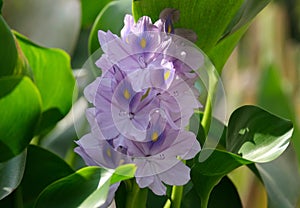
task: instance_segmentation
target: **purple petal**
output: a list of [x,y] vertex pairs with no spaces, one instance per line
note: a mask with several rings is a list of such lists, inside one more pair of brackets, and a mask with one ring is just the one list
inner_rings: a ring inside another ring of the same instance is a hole
[[136,177],[136,181],[140,188],[144,188],[147,187],[154,182],[154,176],[150,176],[146,177]]
[[124,20],[124,26],[121,31],[121,37],[125,40],[127,36],[131,31],[132,28],[134,24],[134,17],[133,19],[132,15],[127,15],[129,14],[125,15]]
[[159,178],[160,177],[156,176],[154,178],[154,182],[150,185],[149,186],[149,187],[153,192],[154,193],[157,195],[166,195],[166,191],[167,189],[165,185],[163,185],[163,184]]
[[113,169],[117,167],[122,164],[127,163],[131,160],[127,157],[125,155],[114,150],[108,142],[104,140],[99,140],[94,136],[92,134],[88,134],[84,136],[79,140],[75,142],[81,147],[75,150],[84,160],[87,164],[88,165],[92,163],[92,164],[96,164],[103,167]]
[[176,185],[178,186],[186,184],[190,179],[190,168],[185,165],[180,161],[178,161],[178,163],[171,168],[165,172],[159,174],[159,178],[165,183],[169,185]]

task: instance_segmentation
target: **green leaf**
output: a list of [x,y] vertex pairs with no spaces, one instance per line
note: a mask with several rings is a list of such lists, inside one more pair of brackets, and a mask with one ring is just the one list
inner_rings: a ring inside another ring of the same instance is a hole
[[110,183],[112,184],[129,179],[133,177],[134,177],[135,172],[137,167],[133,164],[127,164],[120,166],[116,168],[112,176]]
[[70,108],[72,104],[72,100],[75,83],[74,77],[73,77],[70,64],[70,57],[64,51],[57,49],[53,49],[41,47],[29,41],[28,39],[21,35],[16,33],[16,36],[19,44],[27,59],[32,70],[35,83],[40,92],[42,99],[42,111],[43,113],[41,122],[37,132],[38,133],[44,130],[46,130],[54,126],[56,122],[66,115]]
[[[222,39],[216,44],[214,48],[208,52],[208,56],[209,56],[212,62],[219,73],[220,75],[227,60],[238,43],[241,38],[247,30],[249,26],[249,24],[247,24],[235,32],[227,36],[225,37],[227,38]],[[219,55],[222,54],[221,56]]]
[[120,30],[122,29],[123,25],[124,16],[131,13],[131,0],[119,0],[117,1],[113,1],[106,5],[102,10],[97,17],[91,30],[90,36],[89,39],[89,50],[90,54],[93,54],[96,50],[100,48],[100,46],[98,40],[98,30],[102,30],[105,31],[110,30],[112,33],[120,35]]
[[220,40],[229,24],[235,16],[240,8],[244,0],[225,0],[221,1],[201,0],[186,1],[174,0],[140,0],[138,1],[133,1],[133,13],[136,21],[140,17],[144,15],[150,16],[153,21],[158,19],[160,13],[163,9],[168,8],[177,8],[180,12],[180,17],[179,22],[175,24],[175,27],[180,28],[186,28],[191,29],[198,34],[198,41],[195,43],[205,52],[207,52],[213,48],[216,43]]
[[201,207],[207,207],[209,201],[209,197],[214,187],[220,182],[222,178],[233,170],[243,165],[252,163],[252,162],[232,153],[220,150],[203,149],[201,154],[206,154],[205,152],[211,154],[205,161],[197,163],[191,170],[191,176],[193,184],[195,184],[194,188],[200,198],[201,202]]
[[96,0],[81,0],[82,16],[82,27],[84,27],[86,28],[92,25],[92,24],[101,10],[102,10],[104,6],[110,2],[112,1],[110,0],[100,0],[102,1]]
[[8,195],[18,187],[22,179],[25,167],[26,155],[26,150],[23,151],[23,152],[7,161],[6,162],[0,163],[0,200],[1,200]]
[[24,205],[29,206],[27,207],[32,207],[36,199],[42,190],[53,182],[75,172],[72,169],[65,161],[54,154],[38,146],[30,145],[28,148],[26,163],[26,167],[23,179],[21,183],[21,189],[23,194],[22,196]]
[[[289,119],[293,121],[294,125],[294,130],[292,138],[296,152],[300,153],[300,129],[297,120],[297,115],[293,101],[293,94],[287,89],[286,84],[282,78],[282,74],[280,69],[273,64],[266,67],[263,71],[262,76],[260,80],[260,85],[258,91],[258,99],[257,103],[264,108],[269,111],[277,114],[281,116]],[[300,154],[298,154],[298,159],[300,162]]]
[[226,147],[228,151],[238,154],[241,154],[243,158],[250,160],[254,162],[268,162],[273,160],[279,156],[286,149],[289,144],[290,139],[292,135],[293,129],[293,124],[289,121],[278,117],[258,107],[254,106],[243,106],[236,110],[231,116],[229,120],[226,142]]
[[5,161],[21,153],[27,146],[32,139],[34,130],[40,118],[41,112],[41,100],[40,95],[36,87],[31,80],[27,77],[4,77],[0,79],[0,84],[1,88],[0,95],[0,112],[1,118],[3,122],[0,123],[0,162]]
[[[57,208],[61,207],[65,207],[66,203],[69,207],[77,207],[95,190],[96,190],[100,179],[101,179],[102,175],[109,173],[109,172],[99,167],[88,167],[81,169],[75,173],[59,180],[55,182],[50,185],[42,192],[37,201],[35,207],[57,207]],[[108,188],[103,194],[103,197],[98,199],[104,201],[108,190]]]
[[261,177],[266,189],[268,196],[268,208],[281,208],[283,207],[288,208],[292,208],[296,207],[300,194],[300,179],[298,163],[295,152],[291,146],[282,155],[275,160],[271,162],[262,164],[256,164],[256,167],[259,172],[259,177]]
[[41,194],[38,199],[35,207],[65,207],[66,203],[70,207],[98,207],[102,205],[105,201],[109,190],[109,186],[113,183],[119,182],[119,181],[130,178],[134,176],[134,171],[136,167],[132,163],[127,165],[118,167],[116,170],[109,170],[98,167],[87,167],[79,170],[75,173],[59,180],[53,183],[46,188]]
[[[9,27],[1,15],[0,16],[0,35],[1,33],[0,43],[1,47],[0,48],[0,77],[3,76],[12,75],[14,74],[14,70],[17,60],[17,50],[14,38],[12,33],[11,32]],[[1,7],[2,5],[2,0],[0,5]]]

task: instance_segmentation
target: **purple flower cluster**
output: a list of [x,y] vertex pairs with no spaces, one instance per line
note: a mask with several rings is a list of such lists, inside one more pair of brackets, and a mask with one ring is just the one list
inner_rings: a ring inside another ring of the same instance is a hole
[[[166,195],[166,188],[163,183],[171,185],[184,185],[190,180],[190,169],[181,161],[193,158],[201,149],[194,133],[187,130],[190,118],[196,109],[202,108],[198,98],[198,94],[194,84],[197,77],[193,70],[199,69],[203,62],[203,56],[192,48],[183,47],[181,40],[186,41],[181,37],[171,34],[176,32],[172,24],[177,18],[177,10],[167,9],[161,15],[160,19],[153,24],[150,18],[145,16],[140,18],[136,24],[131,15],[126,15],[120,38],[110,32],[98,31],[99,41],[104,53],[95,64],[102,69],[102,75],[87,87],[84,92],[86,97],[94,106],[88,109],[86,114],[92,131],[77,141],[78,146],[75,150],[85,161],[87,165],[95,165],[113,169],[122,164],[133,163],[138,167],[135,174],[136,182],[141,188],[148,187],[157,195]],[[191,40],[195,40],[194,33],[183,29],[180,34],[186,34]],[[111,199],[119,184],[115,184],[111,189]]]

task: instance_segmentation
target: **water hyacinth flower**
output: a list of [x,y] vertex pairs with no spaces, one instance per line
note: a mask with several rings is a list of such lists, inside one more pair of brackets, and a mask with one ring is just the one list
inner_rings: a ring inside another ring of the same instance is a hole
[[[126,163],[135,163],[137,168],[135,175],[136,181],[140,188],[148,187],[157,195],[166,195],[166,188],[164,184],[175,185],[184,185],[190,180],[190,169],[180,161],[193,158],[201,149],[194,133],[190,132],[186,129],[194,110],[202,107],[198,100],[199,94],[194,86],[196,74],[192,71],[199,68],[203,61],[202,54],[192,48],[188,48],[181,44],[184,38],[173,35],[176,31],[173,27],[173,22],[178,20],[178,12],[172,9],[166,9],[159,20],[153,24],[149,17],[143,16],[135,23],[131,15],[126,15],[124,19],[124,26],[119,37],[109,32],[99,31],[98,35],[100,44],[104,54],[97,60],[96,64],[102,71],[102,75],[84,89],[86,99],[95,106],[89,109],[86,114],[92,131],[76,142],[78,146],[75,150],[84,160],[87,165],[96,165],[111,169]],[[108,202],[112,200],[113,194],[117,189],[118,183],[112,187],[108,198]]]

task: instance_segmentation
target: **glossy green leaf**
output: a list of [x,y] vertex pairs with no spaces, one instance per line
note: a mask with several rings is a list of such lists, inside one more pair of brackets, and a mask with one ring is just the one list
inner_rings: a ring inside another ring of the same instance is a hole
[[81,21],[82,27],[86,27],[84,28],[91,26],[97,16],[104,7],[104,6],[110,2],[112,1],[110,0],[100,0],[102,1],[96,0],[81,0],[82,15],[82,19]]
[[53,182],[75,172],[72,169],[65,161],[54,154],[38,146],[30,145],[28,148],[26,163],[26,166],[23,179],[21,183],[21,187],[23,201],[24,205],[29,206],[27,207],[32,207],[36,199],[42,190]]
[[110,182],[112,184],[125,180],[132,178],[134,175],[137,167],[133,164],[126,164],[121,166],[120,166],[115,169],[111,179]]
[[137,1],[133,1],[133,13],[136,20],[140,17],[144,15],[150,16],[153,21],[158,19],[160,13],[163,9],[168,8],[177,8],[180,12],[180,17],[179,22],[174,27],[181,28],[186,28],[191,29],[196,32],[198,36],[198,41],[195,43],[205,52],[207,52],[213,48],[216,43],[220,40],[229,24],[235,16],[240,8],[244,0],[225,0],[221,1],[201,0],[186,1],[174,0],[141,0]]
[[116,1],[113,1],[106,5],[99,14],[96,19],[94,23],[90,34],[89,41],[89,50],[90,54],[93,54],[96,50],[100,48],[100,46],[98,40],[98,30],[102,30],[105,31],[110,30],[112,33],[120,35],[120,31],[124,25],[123,21],[126,14],[130,14],[131,12],[131,0],[120,0]]
[[207,152],[213,151],[209,157],[205,161],[195,164],[191,171],[191,176],[193,184],[197,184],[194,187],[201,201],[201,207],[206,207],[208,204],[210,195],[213,189],[220,181],[223,177],[233,170],[243,165],[252,163],[251,161],[243,159],[239,156],[232,153],[216,149],[214,150],[207,149],[203,149],[202,152],[209,151]]
[[2,122],[0,122],[0,162],[5,161],[21,153],[27,146],[32,139],[34,130],[39,121],[41,113],[41,100],[40,95],[36,87],[31,80],[27,77],[4,77],[0,79],[0,84],[1,88],[0,95],[0,113]]
[[[260,85],[258,89],[258,98],[257,102],[259,106],[261,106],[267,110],[274,113],[278,115],[289,119],[293,121],[294,125],[294,130],[292,140],[294,142],[294,146],[297,152],[300,153],[300,132],[299,125],[297,125],[297,114],[295,108],[296,106],[293,105],[293,96],[286,86],[282,79],[282,75],[281,70],[277,67],[275,65],[271,64],[264,69],[260,81]],[[300,162],[300,154],[298,154],[298,159]]]
[[1,0],[0,1],[0,13],[1,15],[2,4],[3,6],[3,1]]
[[0,48],[0,77],[3,76],[12,75],[14,74],[14,70],[17,60],[17,50],[14,38],[12,33],[11,32],[9,27],[2,16],[0,14],[0,35],[1,33],[0,43],[1,47]]
[[105,195],[106,194],[107,194],[106,190],[108,190],[110,186],[111,185],[118,182],[128,179],[132,178],[134,175],[136,170],[136,166],[133,164],[128,164],[117,167],[113,172],[109,171],[101,177],[101,179],[97,188],[88,198],[84,200],[84,202],[80,204],[80,207],[94,207],[96,208],[102,205],[105,201],[106,200],[98,200]]
[[0,163],[0,200],[1,200],[8,195],[18,187],[22,179],[25,167],[26,155],[26,150],[23,151],[23,152],[7,161],[2,163]]
[[261,177],[266,189],[268,196],[268,208],[281,208],[283,207],[288,208],[292,208],[296,207],[300,194],[300,179],[298,163],[295,152],[291,146],[282,155],[275,160],[271,162],[262,164],[256,164],[256,167],[259,172],[259,177]]
[[46,130],[54,126],[58,120],[60,120],[63,116],[67,114],[72,104],[72,100],[75,82],[74,78],[72,74],[70,63],[70,58],[64,51],[57,49],[53,49],[41,47],[31,42],[23,36],[16,34],[19,44],[27,59],[32,70],[35,83],[40,92],[42,99],[43,104],[42,109],[43,113],[41,122],[38,131],[39,132],[46,129]]
[[226,147],[228,151],[238,154],[241,154],[243,158],[250,160],[254,162],[268,162],[273,160],[279,156],[286,149],[289,144],[290,139],[292,135],[293,129],[293,124],[289,121],[278,117],[258,107],[254,106],[243,106],[236,110],[231,116],[229,121],[226,142]]
[[[134,176],[135,165],[129,164],[127,165],[118,167],[117,170],[108,170],[98,167],[87,167],[79,170],[75,173],[59,180],[53,183],[46,188],[41,194],[38,199],[35,207],[64,207],[67,203],[69,207],[99,207],[105,202],[107,194],[109,189],[109,185]],[[126,174],[122,175],[119,174]]]
[[[231,208],[242,208],[242,203],[236,188],[230,179],[226,176],[221,179],[221,180],[214,188],[211,193],[208,204],[208,208],[214,208],[223,207],[226,203],[226,207]],[[187,192],[183,196],[183,198],[181,206],[182,208],[199,207],[201,204],[201,200],[192,184]]]

